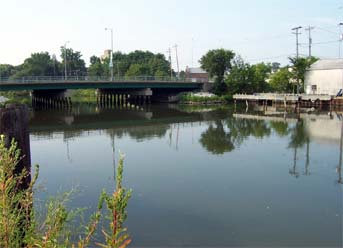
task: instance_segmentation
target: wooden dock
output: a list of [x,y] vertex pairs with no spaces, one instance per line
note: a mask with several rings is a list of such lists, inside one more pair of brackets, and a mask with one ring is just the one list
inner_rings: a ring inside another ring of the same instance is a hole
[[237,94],[233,96],[234,102],[241,101],[245,101],[247,106],[251,103],[266,105],[279,105],[277,104],[283,105],[286,107],[290,105],[295,105],[299,107],[305,107],[336,106],[343,106],[343,98],[334,97],[329,95],[319,95],[297,94],[286,94],[264,93],[259,93],[257,94],[253,94],[249,95],[245,94]]

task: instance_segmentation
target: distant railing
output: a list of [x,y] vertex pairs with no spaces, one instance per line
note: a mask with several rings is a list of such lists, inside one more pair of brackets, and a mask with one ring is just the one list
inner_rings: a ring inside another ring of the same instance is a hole
[[208,80],[201,78],[189,78],[167,77],[141,76],[129,77],[123,76],[125,77],[108,77],[86,76],[72,76],[64,77],[58,76],[60,77],[50,76],[26,76],[28,77],[14,78],[0,78],[0,84],[27,83],[66,83],[71,82],[69,83],[78,82],[107,82],[111,83],[122,82],[172,82],[203,83],[208,83]]

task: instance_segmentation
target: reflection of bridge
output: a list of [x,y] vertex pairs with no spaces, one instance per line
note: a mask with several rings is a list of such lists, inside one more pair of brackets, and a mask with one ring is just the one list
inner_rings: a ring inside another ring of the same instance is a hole
[[203,114],[199,113],[189,114],[173,109],[168,109],[167,112],[165,108],[158,105],[153,105],[147,109],[141,109],[141,110],[126,108],[125,107],[108,109],[98,109],[95,104],[85,107],[75,105],[70,113],[64,111],[54,110],[49,110],[50,117],[46,118],[47,111],[33,111],[30,120],[30,130],[32,134],[47,133],[53,131],[58,132],[69,133],[87,131],[114,129],[120,130],[122,129],[126,130],[139,127],[145,129],[142,127],[157,126],[167,126],[173,124],[199,122],[207,120],[209,118],[204,118]]

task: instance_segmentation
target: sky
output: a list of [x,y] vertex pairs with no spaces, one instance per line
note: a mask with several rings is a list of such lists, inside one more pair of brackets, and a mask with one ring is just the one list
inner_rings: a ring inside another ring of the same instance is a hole
[[111,48],[110,33],[105,28],[114,28],[114,51],[120,51],[126,53],[136,50],[146,50],[167,55],[168,48],[172,48],[172,57],[173,67],[176,68],[176,44],[179,59],[180,69],[199,66],[199,59],[210,49],[224,48],[232,50],[249,63],[268,62],[276,61],[286,65],[289,56],[294,56],[296,49],[295,37],[291,29],[297,26],[303,26],[299,39],[300,43],[300,54],[308,56],[308,32],[304,29],[310,25],[316,27],[312,30],[313,44],[312,55],[322,58],[339,58],[339,28],[338,23],[343,22],[343,0],[168,0],[28,0],[0,0],[0,63],[6,63],[16,65],[21,64],[31,53],[45,51],[60,57],[60,47],[69,41],[67,46],[81,52],[87,64],[91,55],[101,56],[105,49]]

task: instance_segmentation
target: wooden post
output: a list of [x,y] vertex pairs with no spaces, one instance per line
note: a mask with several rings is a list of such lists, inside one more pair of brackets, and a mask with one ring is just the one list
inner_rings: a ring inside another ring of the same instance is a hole
[[285,95],[284,102],[284,106],[286,110],[287,108],[287,99]]
[[22,158],[18,164],[15,172],[19,174],[25,169],[29,172],[29,176],[24,180],[22,185],[18,187],[24,189],[28,187],[31,180],[30,171],[31,173],[31,165],[30,144],[28,124],[29,124],[29,114],[28,107],[25,105],[8,104],[5,108],[0,108],[0,134],[5,135],[5,143],[6,147],[10,147],[13,139],[17,142],[18,149],[20,149]]

